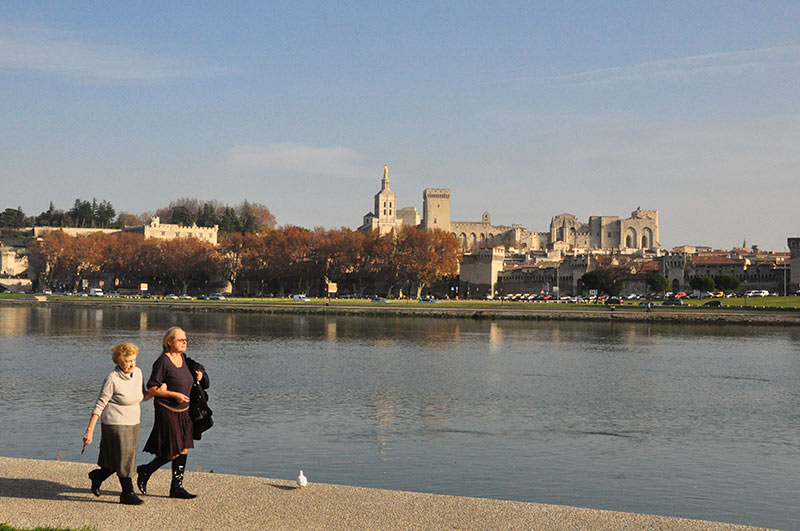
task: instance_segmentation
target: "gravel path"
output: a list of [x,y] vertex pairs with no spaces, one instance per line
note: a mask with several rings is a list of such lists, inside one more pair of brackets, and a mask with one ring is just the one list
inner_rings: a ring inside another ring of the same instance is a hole
[[755,528],[694,520],[519,502],[426,494],[312,483],[301,490],[292,481],[208,473],[187,473],[185,487],[200,496],[193,500],[175,500],[168,498],[170,473],[167,467],[155,473],[149,483],[149,493],[143,506],[123,506],[118,503],[119,484],[114,475],[104,483],[99,499],[91,495],[87,473],[94,467],[83,463],[4,458],[0,456],[0,522],[22,527],[61,526],[76,528],[91,526],[101,530],[182,529],[345,529],[349,530],[368,529],[406,530],[461,529],[590,530],[594,529],[699,530],[727,530]]

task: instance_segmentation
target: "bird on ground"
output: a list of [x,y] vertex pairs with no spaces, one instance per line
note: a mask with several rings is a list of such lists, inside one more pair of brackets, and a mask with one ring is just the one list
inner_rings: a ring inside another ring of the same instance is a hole
[[306,486],[308,482],[306,476],[304,476],[302,469],[297,479],[297,483],[299,487],[304,487]]

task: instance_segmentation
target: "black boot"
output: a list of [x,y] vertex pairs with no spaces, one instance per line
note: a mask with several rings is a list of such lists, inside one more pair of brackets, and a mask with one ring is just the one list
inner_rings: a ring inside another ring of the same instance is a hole
[[169,495],[171,498],[190,499],[194,498],[197,496],[190,493],[185,490],[182,484],[183,480],[186,461],[187,459],[186,454],[181,454],[172,461],[172,481]]
[[109,470],[103,468],[99,468],[91,471],[88,475],[91,481],[91,491],[96,497],[100,497],[100,487],[103,481],[109,477],[113,472]]
[[170,461],[170,457],[156,456],[150,463],[143,465],[137,466],[137,486],[142,494],[146,494],[148,480],[153,473],[166,463]]
[[134,492],[133,487],[132,478],[126,478],[120,477],[119,480],[122,488],[122,492],[120,496],[120,503],[128,505],[140,505],[144,503]]

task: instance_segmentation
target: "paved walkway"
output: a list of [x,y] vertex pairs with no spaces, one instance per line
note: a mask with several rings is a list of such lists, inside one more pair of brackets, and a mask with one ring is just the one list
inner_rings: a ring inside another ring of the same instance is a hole
[[186,487],[200,496],[193,500],[175,500],[168,498],[170,472],[166,467],[154,474],[149,483],[149,493],[143,506],[123,506],[118,503],[119,485],[115,475],[107,480],[98,499],[91,494],[86,474],[94,467],[83,463],[4,458],[0,456],[0,522],[22,527],[57,526],[76,528],[91,526],[100,530],[191,529],[299,529],[396,530],[464,529],[587,530],[599,529],[696,530],[728,530],[753,528],[693,520],[530,503],[426,494],[311,483],[306,488],[298,489],[291,481],[208,473],[187,473]]

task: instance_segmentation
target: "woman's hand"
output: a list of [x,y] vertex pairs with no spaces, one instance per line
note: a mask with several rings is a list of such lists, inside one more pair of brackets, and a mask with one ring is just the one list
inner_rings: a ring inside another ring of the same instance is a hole
[[92,443],[93,437],[93,430],[91,431],[87,429],[83,437],[83,441],[84,445],[89,445]]
[[203,372],[198,370],[196,372],[195,370],[196,380],[198,382],[200,382],[202,380],[203,376]]
[[179,403],[188,403],[190,400],[188,396],[184,394],[176,392],[174,392],[172,396]]

